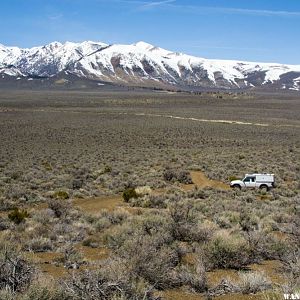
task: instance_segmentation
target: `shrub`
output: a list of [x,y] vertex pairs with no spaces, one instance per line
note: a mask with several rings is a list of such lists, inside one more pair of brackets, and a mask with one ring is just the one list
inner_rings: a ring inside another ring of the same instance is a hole
[[76,190],[82,188],[83,184],[83,179],[77,178],[75,180],[74,178],[71,184],[72,188],[72,189]]
[[116,299],[129,300],[133,299],[140,300],[142,299],[147,300],[159,299],[152,294],[152,287],[140,278],[136,276],[128,265],[119,259],[115,259],[109,259],[100,269],[93,271],[87,271],[80,273],[73,273],[72,277],[64,281],[63,285],[67,293],[70,295],[71,299],[79,299],[88,300],[95,299],[107,300]]
[[175,171],[173,170],[168,169],[166,170],[165,170],[163,174],[164,180],[168,181],[172,181],[172,179],[177,179],[177,175]]
[[139,187],[135,188],[135,190],[138,196],[150,195],[149,194],[151,193],[151,188],[148,186],[141,186],[143,187]]
[[64,191],[58,191],[54,193],[53,197],[57,199],[62,199],[66,200],[64,199],[69,199],[69,195],[68,192]]
[[0,290],[0,299],[3,300],[15,300],[15,294],[13,293],[9,290]]
[[189,184],[193,183],[189,172],[185,171],[177,171],[169,169],[166,169],[163,174],[164,180],[169,181],[179,181],[180,183]]
[[242,230],[247,232],[250,231],[257,229],[258,229],[258,220],[253,216],[243,211],[240,215],[239,222],[239,224]]
[[249,261],[249,256],[248,252],[247,243],[241,237],[237,237],[228,235],[224,235],[219,234],[212,239],[205,248],[206,252],[206,256],[208,264],[212,266],[212,268],[221,268],[226,269],[230,268],[235,269],[240,269],[247,265]]
[[[270,291],[265,291],[262,295],[262,300],[282,300],[282,294],[283,294],[281,290],[277,289],[272,291],[268,290]],[[292,294],[295,291],[291,291]]]
[[69,210],[70,210],[70,205],[68,202],[62,201],[58,199],[52,199],[48,201],[48,206],[54,213],[57,218],[60,218],[61,216],[65,216],[67,215]]
[[194,220],[192,213],[192,205],[184,202],[179,202],[181,203],[171,204],[169,207],[169,213],[171,218],[174,223],[179,225],[180,224],[189,222],[193,222]]
[[[47,209],[37,210],[33,216],[33,219],[34,221],[46,226],[52,222],[53,218],[55,215],[53,210],[48,208]],[[49,208],[49,203],[48,206]]]
[[120,256],[128,262],[134,273],[143,278],[151,284],[155,284],[156,288],[163,289],[175,287],[180,285],[180,281],[177,275],[174,271],[174,269],[179,262],[179,257],[177,251],[171,247],[165,244],[164,240],[159,235],[151,236],[137,235],[131,238],[128,238],[122,246],[117,252]]
[[1,231],[5,230],[9,228],[9,224],[8,223],[4,218],[0,217],[0,231]]
[[171,244],[174,240],[171,234],[171,220],[164,215],[150,213],[146,215],[137,216],[133,219],[129,219],[126,223],[112,229],[110,236],[108,233],[106,239],[108,244],[114,251],[117,256],[122,258],[133,272],[138,276],[143,278],[151,284],[155,284],[157,288],[162,289],[180,286],[181,280],[175,269],[178,266],[180,259],[179,251],[176,245]]
[[70,295],[69,295],[59,286],[58,285],[54,286],[45,285],[45,283],[41,283],[37,282],[29,287],[28,291],[24,294],[20,300],[71,300]]
[[83,240],[82,245],[87,247],[96,248],[99,246],[99,242],[94,238],[90,237],[91,238],[85,238],[87,239]]
[[105,166],[104,171],[104,173],[108,173],[112,172],[112,167],[109,166]]
[[130,202],[128,201],[132,198],[138,198],[138,196],[134,188],[128,188],[125,190],[124,191],[122,195],[125,202]]
[[[240,292],[240,288],[231,282],[227,279],[222,279],[220,283],[216,286],[213,287],[208,290],[206,295],[208,299],[212,299],[215,297],[221,296],[227,294],[231,294]],[[230,297],[229,299],[234,299]]]
[[210,234],[209,230],[200,224],[200,220],[197,217],[193,210],[193,206],[184,202],[178,202],[180,203],[173,204],[169,206],[169,211],[170,217],[172,221],[172,233],[175,239],[180,241],[191,242],[195,241],[196,242],[205,241]]
[[189,172],[185,171],[180,171],[177,176],[177,180],[181,183],[187,184],[191,184],[193,183]]
[[24,187],[19,185],[11,185],[6,192],[5,195],[7,198],[17,200],[23,197],[27,198],[26,197],[26,191]]
[[205,267],[201,259],[200,259],[196,261],[194,268],[194,270],[191,270],[185,266],[181,267],[181,270],[180,270],[178,275],[183,285],[187,285],[191,287],[195,292],[199,293],[203,292],[207,290],[207,280]]
[[236,176],[229,176],[228,179],[230,182],[236,180],[238,180],[241,179]]
[[270,247],[271,249],[269,235],[265,232],[261,230],[250,230],[252,231],[247,231],[243,232],[243,235],[246,240],[248,245],[249,255],[249,259],[253,262],[258,262],[261,260],[266,259],[270,259],[272,258],[273,250],[271,254],[270,251]]
[[28,262],[18,250],[16,250],[14,245],[0,245],[0,290],[4,289],[8,290],[12,292],[21,292],[27,289],[31,282],[33,278],[34,271],[34,267]]
[[17,208],[16,207],[13,211],[8,214],[8,218],[13,222],[18,225],[19,224],[26,221],[24,220],[29,217],[29,213],[25,210],[20,210]]
[[0,209],[1,211],[5,211],[13,209],[15,206],[15,201],[11,200],[9,202],[9,200],[4,198],[0,198]]
[[281,262],[283,263],[283,267],[286,272],[291,275],[292,278],[294,279],[298,278],[299,282],[300,274],[300,251],[299,249],[295,250],[291,249],[289,251],[285,251],[283,255],[281,255]]
[[112,225],[109,219],[105,216],[101,216],[96,222],[95,225],[95,229],[98,231],[100,231],[104,229],[108,228]]
[[111,212],[104,212],[104,214],[109,220],[111,224],[115,225],[123,223],[128,217],[129,217],[130,213],[124,209],[120,208],[120,209],[115,210]]
[[240,278],[239,287],[240,289],[243,294],[255,294],[271,288],[272,286],[270,280],[266,278],[264,274],[260,272],[247,272],[243,273],[238,274]]
[[269,259],[279,259],[285,255],[290,249],[290,245],[291,246],[287,241],[280,239],[272,237],[267,236],[268,239],[266,241],[266,258]]
[[31,239],[26,242],[26,249],[30,250],[28,251],[41,252],[45,252],[53,249],[52,248],[51,240],[48,238],[41,237],[37,237],[32,239]]
[[79,266],[82,262],[82,258],[83,258],[81,253],[75,249],[73,245],[69,244],[68,244],[64,246],[62,250],[63,252],[63,257],[59,258],[56,259],[57,262],[62,263],[63,263],[65,267],[69,269],[74,268],[72,269],[79,268]]
[[137,237],[137,236],[141,237],[149,235],[157,237],[157,242],[168,244],[174,241],[171,232],[171,223],[169,219],[165,215],[161,215],[158,213],[150,213],[143,215],[136,216],[133,218],[129,218],[127,222],[126,222],[121,225],[113,227],[112,230],[107,232],[105,236],[106,242],[109,244],[107,245],[115,250],[120,248],[129,240]]
[[50,162],[46,161],[44,161],[43,163],[42,161],[42,166],[48,171],[52,171],[53,169],[53,167],[52,167]]
[[167,203],[164,201],[166,200],[164,196],[160,195],[145,195],[145,196],[137,198],[133,200],[131,200],[131,205],[135,207],[154,208],[165,208],[167,207]]

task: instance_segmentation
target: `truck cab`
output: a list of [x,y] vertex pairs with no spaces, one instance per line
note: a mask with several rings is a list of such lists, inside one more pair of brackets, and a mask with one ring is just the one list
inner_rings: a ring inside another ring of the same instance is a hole
[[233,188],[243,189],[246,188],[250,188],[254,189],[255,188],[264,189],[267,191],[272,188],[275,187],[275,179],[274,174],[246,174],[244,178],[245,179],[231,181],[230,186]]

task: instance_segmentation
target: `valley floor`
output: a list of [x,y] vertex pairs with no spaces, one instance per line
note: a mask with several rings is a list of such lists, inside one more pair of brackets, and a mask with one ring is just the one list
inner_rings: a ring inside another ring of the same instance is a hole
[[[46,293],[49,299],[242,299],[282,299],[284,293],[295,293],[300,287],[299,251],[300,127],[300,98],[295,94],[274,94],[226,93],[193,95],[182,93],[122,92],[27,91],[1,91],[0,98],[0,263],[5,271],[0,274],[0,299],[42,299]],[[277,188],[268,192],[231,190],[228,186],[231,179],[253,172],[275,173]],[[18,280],[12,285],[10,269],[15,266],[12,262],[21,264]]]

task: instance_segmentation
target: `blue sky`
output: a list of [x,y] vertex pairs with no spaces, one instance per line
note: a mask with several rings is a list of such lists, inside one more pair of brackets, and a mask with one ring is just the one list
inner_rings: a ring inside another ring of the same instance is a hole
[[30,47],[44,44],[54,41],[82,41],[87,40],[102,41],[108,43],[132,43],[142,40],[162,47],[171,50],[208,58],[232,59],[300,64],[300,1],[295,0],[192,0],[57,0],[0,0],[0,43],[11,46]]

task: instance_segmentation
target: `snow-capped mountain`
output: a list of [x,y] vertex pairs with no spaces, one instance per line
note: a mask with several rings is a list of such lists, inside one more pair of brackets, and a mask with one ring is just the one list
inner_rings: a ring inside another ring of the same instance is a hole
[[68,42],[64,43],[54,42],[44,46],[25,49],[14,47],[6,47],[0,44],[0,80],[6,76],[25,77],[53,77],[60,74],[71,75],[86,79],[120,83],[131,85],[174,85],[182,87],[217,88],[234,89],[256,87],[269,87],[283,89],[300,90],[300,65],[291,65],[224,60],[217,60],[201,58],[170,51],[142,42],[129,45],[110,45],[99,42],[86,41],[82,43],[74,43]]

